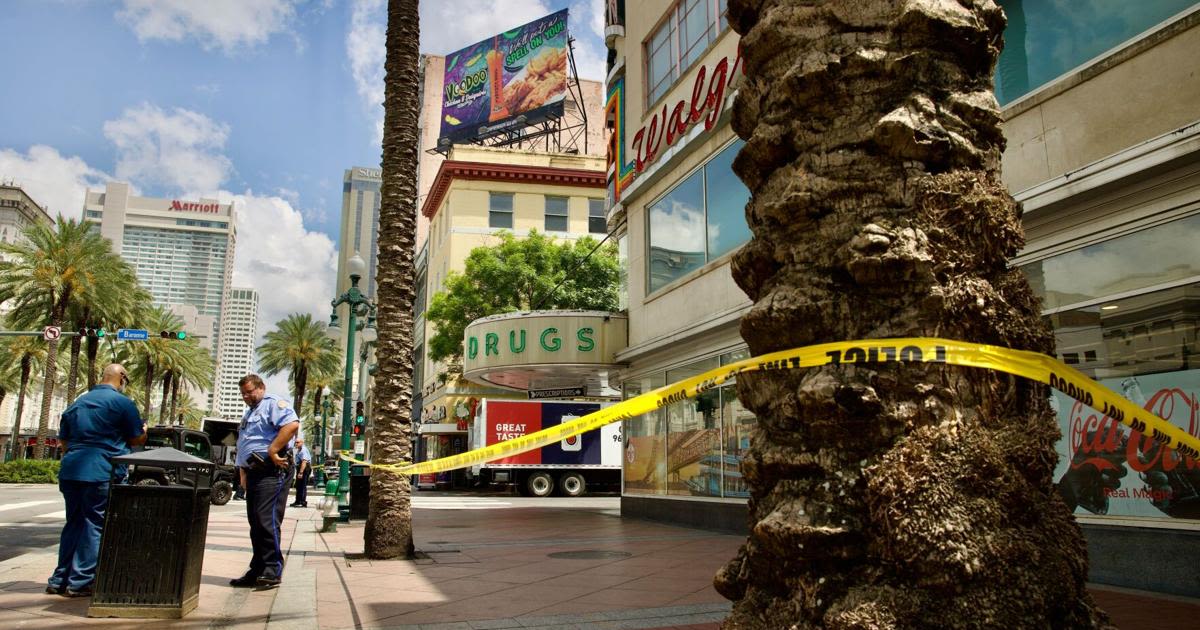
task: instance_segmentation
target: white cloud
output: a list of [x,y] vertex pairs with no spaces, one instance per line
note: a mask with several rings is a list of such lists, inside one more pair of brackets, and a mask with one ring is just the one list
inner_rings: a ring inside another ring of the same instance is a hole
[[126,0],[123,9],[116,14],[117,19],[131,27],[140,41],[154,40],[179,41],[194,39],[206,50],[221,49],[227,54],[265,43],[274,33],[289,32],[291,22],[295,15],[296,0]]
[[14,183],[20,186],[38,203],[49,210],[51,216],[59,214],[69,218],[81,218],[86,188],[101,188],[110,176],[99,170],[91,167],[82,159],[76,156],[64,156],[55,149],[44,145],[33,145],[25,155],[11,149],[0,149],[0,181]]
[[385,40],[386,13],[384,0],[356,0],[351,17],[351,27],[346,38],[347,55],[350,59],[352,75],[358,95],[369,112],[376,130],[376,141],[382,141],[383,119]]
[[105,137],[112,141],[117,150],[116,177],[145,186],[162,185],[182,192],[209,195],[213,194],[232,171],[232,162],[222,153],[230,130],[228,125],[214,121],[203,114],[180,108],[167,112],[153,104],[145,103],[138,107],[125,110],[121,118],[105,122],[103,128]]
[[571,3],[570,8],[572,29],[571,33],[575,41],[576,66],[580,78],[602,81],[607,77],[605,72],[607,52],[604,42],[604,25],[605,21],[604,0],[581,0]]
[[[292,313],[309,313],[322,322],[327,320],[330,311],[329,302],[334,296],[337,259],[335,244],[328,236],[305,227],[303,213],[280,196],[259,196],[248,190],[240,195],[224,191],[218,195],[223,203],[234,202],[236,210],[237,242],[235,250],[233,285],[255,288],[259,294],[258,328],[256,346],[262,343],[263,336],[280,320]],[[266,379],[269,390],[284,396],[288,396],[287,374]]]

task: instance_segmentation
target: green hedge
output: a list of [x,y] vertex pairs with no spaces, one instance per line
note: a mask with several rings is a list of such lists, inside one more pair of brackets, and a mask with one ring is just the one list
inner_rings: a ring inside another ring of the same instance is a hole
[[60,466],[60,462],[53,460],[18,460],[0,464],[0,483],[57,483]]

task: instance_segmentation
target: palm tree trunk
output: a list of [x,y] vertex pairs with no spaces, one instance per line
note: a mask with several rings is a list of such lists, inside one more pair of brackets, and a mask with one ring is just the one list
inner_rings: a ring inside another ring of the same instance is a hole
[[177,415],[177,411],[179,388],[181,378],[180,375],[175,375],[172,381],[171,388],[170,415],[172,423],[182,423],[180,419]]
[[21,379],[11,437],[10,440],[12,456],[12,460],[22,459],[24,456],[24,449],[18,449],[18,445],[20,433],[20,428],[23,417],[26,393],[32,370],[32,358],[27,355],[22,358],[21,365]]
[[148,355],[145,360],[145,370],[143,394],[143,419],[150,419],[151,390],[153,385],[153,363]]
[[87,386],[89,391],[96,386],[97,380],[96,360],[100,344],[100,340],[96,338],[88,337],[86,341],[85,351],[87,359],[86,375],[87,377]]
[[307,363],[301,362],[297,370],[295,375],[294,410],[298,418],[302,418],[302,405],[307,383],[308,371]]
[[69,405],[75,400],[78,381],[78,373],[79,361],[83,337],[79,335],[76,335],[71,338],[70,359],[66,397],[66,404]]
[[[47,454],[46,443],[49,436],[49,422],[51,405],[53,398],[57,373],[57,356],[59,341],[55,339],[47,342],[48,348],[45,363],[43,392],[36,436],[37,443],[35,447],[34,459],[44,459]],[[60,322],[56,318],[54,322]]]
[[[418,154],[418,61],[419,21],[417,0],[389,0],[386,41],[385,112],[382,165],[383,169],[378,246],[378,370],[374,398],[373,461],[393,463],[411,460],[412,318],[414,294],[413,259],[415,244],[416,190]],[[388,473],[372,475],[368,518],[364,533],[365,554],[372,558],[412,557],[414,551],[412,535],[411,493],[409,476]]]
[[173,377],[173,371],[168,370],[164,372],[162,382],[162,393],[160,407],[160,413],[159,424],[167,424],[166,420],[168,416],[169,408],[169,394]]
[[[733,277],[755,303],[740,325],[753,355],[828,341],[907,336],[939,336],[1043,352],[1053,351],[1053,339],[1024,276],[1006,265],[1022,241],[1019,213],[998,175],[1004,142],[991,79],[1005,18],[993,1],[859,0],[795,3],[782,0],[730,0],[730,22],[741,38],[745,74],[733,112],[733,129],[748,141],[733,165],[753,194],[745,212],[754,237],[734,258]],[[739,398],[758,417],[758,429],[741,468],[750,491],[750,538],[714,581],[720,593],[735,602],[724,628],[949,628],[997,627],[1096,628],[1106,623],[1085,589],[1087,555],[1081,532],[1052,485],[1058,431],[1045,386],[998,372],[930,364],[832,365],[812,370],[747,373],[737,377]]]

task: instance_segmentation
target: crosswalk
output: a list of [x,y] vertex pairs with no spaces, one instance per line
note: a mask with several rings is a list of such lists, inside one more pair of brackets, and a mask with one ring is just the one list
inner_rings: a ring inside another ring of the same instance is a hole
[[[65,517],[65,510],[59,510],[35,515],[27,518],[32,520],[0,522],[0,528],[34,528],[61,527]],[[34,507],[45,504],[57,504],[61,505],[61,501],[34,501],[30,502],[0,506],[0,510],[9,510],[17,508],[25,508]]]

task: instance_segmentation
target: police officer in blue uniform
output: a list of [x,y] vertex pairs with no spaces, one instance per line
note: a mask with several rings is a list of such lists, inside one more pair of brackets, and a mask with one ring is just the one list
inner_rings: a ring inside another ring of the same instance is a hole
[[60,465],[59,486],[65,502],[66,522],[61,534],[57,566],[48,581],[46,592],[71,597],[91,596],[108,496],[109,483],[115,472],[118,479],[125,476],[124,466],[113,467],[112,457],[130,453],[130,447],[142,445],[146,440],[145,424],[141,419],[135,404],[120,392],[129,382],[125,367],[111,363],[103,370],[101,383],[74,401],[62,414],[58,436],[66,451]]
[[237,587],[273,588],[280,584],[283,566],[283,555],[280,545],[280,531],[294,473],[291,445],[300,425],[298,418],[288,402],[266,392],[265,385],[259,375],[249,374],[238,381],[242,397],[248,408],[241,423],[237,445],[237,463],[242,485],[246,491],[247,510],[253,553],[249,570],[241,577],[231,580],[230,584]]

